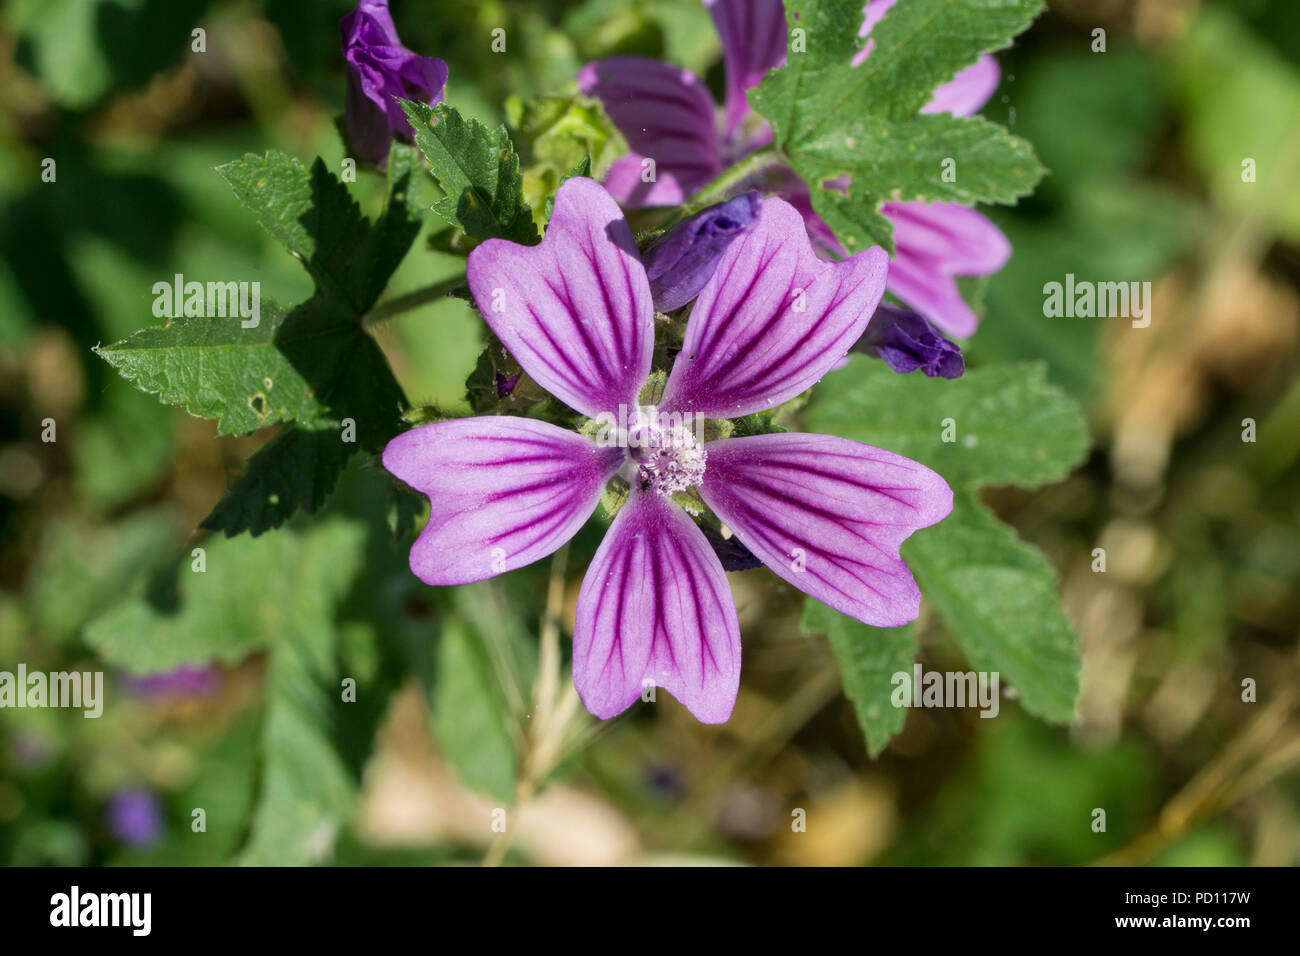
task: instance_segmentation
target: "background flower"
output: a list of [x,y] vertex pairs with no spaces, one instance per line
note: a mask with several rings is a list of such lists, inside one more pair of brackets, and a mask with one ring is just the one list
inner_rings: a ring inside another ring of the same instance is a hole
[[371,165],[383,165],[394,134],[411,141],[413,131],[398,102],[399,97],[429,104],[440,102],[448,75],[448,67],[441,59],[416,55],[400,43],[386,0],[361,0],[357,7],[339,22],[344,57],[348,65],[345,123],[350,146],[360,160]]
[[[713,0],[708,6],[721,38],[727,88],[722,125],[716,123],[713,101],[697,78],[685,70],[641,57],[615,57],[587,64],[577,76],[580,89],[600,99],[634,152],[616,163],[605,183],[613,194],[628,207],[662,205],[684,201],[735,161],[771,140],[770,127],[747,106],[746,93],[785,60],[785,19],[781,0]],[[1012,249],[997,227],[978,212],[954,203],[886,202],[880,209],[893,223],[895,247],[888,290],[948,334],[963,338],[973,334],[979,321],[956,287],[955,276],[984,276],[1002,269]],[[999,74],[996,61],[986,53],[939,89],[921,112],[950,112],[959,117],[974,114],[996,90]],[[791,173],[766,171],[761,182],[801,210],[811,237],[830,253],[842,257],[846,251],[814,209],[807,186]],[[864,63],[874,45],[869,32],[897,0],[875,0],[867,6],[860,35],[869,39],[853,63]],[[647,158],[654,161],[655,181],[645,182]]]

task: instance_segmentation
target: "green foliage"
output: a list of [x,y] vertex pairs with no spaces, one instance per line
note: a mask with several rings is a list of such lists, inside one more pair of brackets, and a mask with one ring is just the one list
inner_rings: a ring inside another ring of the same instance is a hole
[[[954,381],[895,374],[878,362],[856,357],[816,393],[800,415],[809,431],[830,433],[896,451],[936,469],[954,489],[954,512],[937,525],[915,533],[901,550],[926,595],[975,669],[1001,672],[1028,711],[1053,722],[1068,722],[1073,716],[1079,668],[1076,636],[1061,609],[1054,570],[1039,550],[1023,542],[980,504],[973,490],[985,484],[1013,484],[1031,488],[1062,477],[1081,460],[1088,446],[1087,428],[1079,410],[1061,391],[1045,383],[1042,365],[1017,365],[975,370]],[[805,627],[827,630],[874,753],[890,732],[889,681],[882,665],[869,670],[862,662],[892,653],[901,659],[901,638],[858,624],[831,627],[805,611]],[[859,644],[880,640],[884,646],[868,653]]]
[[[161,509],[138,512],[107,527],[88,524],[83,517],[66,518],[48,526],[41,542],[25,592],[26,603],[32,620],[41,630],[60,642],[72,639],[86,622],[115,603],[138,575],[158,562],[158,555],[167,551],[176,533],[174,516]],[[85,554],[94,554],[97,560],[86,566],[81,560]]]
[[82,637],[104,660],[129,672],[148,673],[169,670],[183,664],[234,663],[266,644],[299,640],[324,618],[327,624],[354,571],[361,538],[357,527],[337,522],[326,522],[304,535],[285,533],[249,540],[209,539],[203,543],[202,571],[195,570],[198,557],[186,551],[167,575],[153,580],[145,592],[120,602],[87,625]]
[[827,379],[826,387],[816,391],[800,415],[809,430],[836,434],[885,448],[928,465],[954,486],[1013,484],[1030,488],[1062,478],[1082,458],[1090,440],[1079,408],[1046,380],[1042,364],[1007,365],[972,370],[955,380],[892,373],[881,362],[855,356],[848,367]]
[[303,865],[327,860],[336,836],[351,812],[358,784],[335,744],[333,710],[341,695],[341,678],[337,665],[337,632],[328,605],[317,605],[317,615],[300,618],[272,649],[267,684],[267,709],[263,729],[260,793],[253,815],[251,836],[239,859],[243,864],[267,866]]
[[231,537],[247,530],[255,536],[284,523],[300,508],[310,515],[324,506],[357,446],[341,440],[339,429],[327,426],[319,429],[305,427],[285,428],[251,457],[244,470],[232,484],[227,494],[200,523],[203,528],[223,531]]
[[[575,175],[603,179],[615,159],[624,154],[628,148],[624,138],[606,115],[599,101],[578,95],[538,97],[526,100],[515,95],[506,102],[507,114],[514,142],[523,162],[523,193],[536,218],[544,210],[549,217],[550,202],[564,180]],[[544,220],[538,219],[539,227],[544,226]]]
[[927,599],[933,604],[975,670],[1000,672],[1002,681],[1014,688],[1024,709],[1054,723],[1068,723],[1074,716],[1080,666],[1076,635],[1061,608],[1056,574],[1040,550],[1020,540],[1013,530],[984,508],[970,491],[957,492],[952,515],[934,527],[917,533],[904,545],[903,553]]
[[433,204],[433,210],[451,225],[458,227],[476,241],[496,237],[533,245],[539,238],[530,207],[524,197],[518,157],[504,125],[492,130],[472,117],[466,120],[453,108],[441,103],[431,106],[410,101],[402,101],[415,133],[415,142],[431,165],[434,175],[445,196]]
[[190,52],[191,29],[203,20],[210,0],[13,0],[8,12],[21,43],[21,56],[43,81],[48,92],[67,109],[85,109],[112,90],[137,87]]
[[1053,47],[1003,66],[1016,74],[1016,82],[1006,86],[1018,133],[1031,141],[1052,173],[1025,207],[991,210],[992,217],[1010,241],[1015,253],[999,273],[989,278],[983,324],[964,348],[973,364],[1046,359],[1051,380],[1078,398],[1089,397],[1103,383],[1098,341],[1105,323],[1094,319],[1047,319],[1041,312],[1044,282],[1063,281],[1068,272],[1083,280],[1142,280],[1158,276],[1195,236],[1198,224],[1193,205],[1171,189],[1154,187],[1139,175],[1160,141],[1163,91],[1156,63],[1138,48],[1112,40],[1100,70],[1096,55],[1085,48]]
[[893,675],[901,671],[908,672],[917,649],[916,633],[912,625],[895,628],[873,628],[839,613],[812,598],[806,598],[800,621],[801,628],[807,632],[825,634],[839,666],[845,694],[852,701],[870,756],[877,757],[893,736],[901,730],[906,716],[906,710],[893,706],[890,699]]
[[1300,69],[1271,49],[1264,38],[1254,36],[1224,10],[1209,6],[1201,11],[1173,52],[1174,89],[1185,104],[1192,159],[1200,169],[1217,201],[1227,209],[1262,221],[1293,242],[1300,241],[1300,194],[1293,185],[1300,172],[1300,141],[1295,134],[1295,119],[1300,113]]
[[[883,863],[982,866],[1026,865],[1084,865],[1136,838],[1142,821],[1152,812],[1150,794],[1152,783],[1151,754],[1130,740],[1102,749],[1065,747],[1062,734],[1005,709],[978,739],[975,748],[902,836],[898,848],[884,859]],[[1107,831],[1098,833],[1091,828],[1093,808],[1104,808],[1107,814]]]
[[317,159],[309,173],[296,159],[274,152],[226,164],[218,169],[263,227],[305,265],[318,291],[306,302],[288,311],[268,302],[256,326],[246,329],[238,318],[180,317],[95,351],[137,387],[197,416],[217,419],[218,434],[239,434],[277,423],[293,424],[255,455],[228,495],[203,522],[205,527],[234,535],[246,530],[256,535],[285,521],[300,508],[312,514],[323,504],[352,454],[359,450],[377,452],[400,428],[400,412],[406,401],[380,349],[364,330],[363,321],[420,229],[420,164],[415,150],[397,145],[390,156],[387,198],[380,218],[372,227],[342,183]]
[[510,802],[514,795],[516,764],[515,746],[506,723],[506,710],[488,654],[480,638],[457,618],[446,620],[439,639],[435,665],[437,678],[431,702],[434,734],[446,756],[468,786],[501,801]]
[[[855,0],[791,0],[785,4],[788,26],[805,49],[792,48],[784,66],[770,73],[750,95],[750,103],[772,123],[775,147],[811,188],[814,206],[850,253],[877,243],[892,249],[890,223],[878,212],[881,202],[910,200],[1009,203],[1031,191],[1044,172],[1028,143],[981,119],[919,114],[935,90],[985,51],[1003,48],[1042,10],[1042,0],[918,0],[893,7],[872,30],[873,51],[858,68],[850,64],[860,48],[861,4]],[[825,181],[851,176],[844,193],[820,188]],[[943,163],[955,161],[955,181],[944,182]]]

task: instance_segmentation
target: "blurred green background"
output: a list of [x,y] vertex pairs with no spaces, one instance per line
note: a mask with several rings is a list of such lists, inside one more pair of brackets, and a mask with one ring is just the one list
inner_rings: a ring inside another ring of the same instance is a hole
[[[352,525],[299,521],[302,531],[217,542],[194,530],[266,435],[217,439],[214,427],[135,391],[90,351],[156,321],[151,286],[174,275],[259,279],[264,297],[294,303],[311,293],[305,273],[261,231],[211,167],[268,147],[339,168],[344,75],[336,22],[352,5],[334,0],[10,0],[0,33],[0,670],[106,670],[104,717],[59,710],[0,709],[0,860],[10,865],[263,862],[418,863],[488,859],[554,864],[702,859],[795,864],[1297,864],[1300,855],[1300,5],[1289,0],[1060,0],[1002,55],[1002,86],[983,112],[1033,142],[1051,173],[1029,201],[990,213],[1014,242],[1014,258],[983,290],[985,315],[968,360],[1046,359],[1050,378],[1085,404],[1096,443],[1089,461],[1067,481],[1034,493],[996,492],[988,503],[1053,560],[1083,654],[1083,691],[1072,727],[1048,728],[1007,701],[994,721],[963,710],[916,710],[880,759],[870,761],[826,643],[798,630],[799,596],[765,570],[732,575],[745,639],[745,669],[737,711],[724,727],[701,727],[672,701],[602,724],[575,714],[556,741],[530,733],[528,707],[541,626],[567,629],[580,578],[601,533],[592,526],[571,545],[563,569],[546,562],[499,582],[437,594],[413,579],[386,522],[376,465],[354,464],[328,514],[372,515],[359,578],[322,613],[363,693],[356,710],[294,708],[292,676],[269,666],[267,651],[303,622],[283,572],[323,565]],[[583,62],[613,53],[639,53],[682,63],[721,89],[719,53],[707,14],[695,0],[587,0],[581,3],[392,1],[404,44],[449,62],[448,102],[495,124],[510,93],[564,91]],[[101,663],[93,622],[153,587],[199,543],[240,571],[152,631],[182,642],[192,628],[224,629],[228,653],[216,664],[148,682]],[[412,404],[464,409],[464,384],[483,345],[480,319],[450,299],[394,317],[375,332]],[[1042,285],[1070,274],[1153,282],[1153,326],[1042,316]],[[392,282],[390,297],[454,274],[462,262],[418,241]],[[966,669],[940,624],[922,609],[920,657],[928,669]],[[497,806],[519,815],[508,847],[486,823]],[[373,214],[382,184],[362,173],[353,192]],[[525,789],[513,794],[507,768],[523,760]],[[508,54],[491,53],[491,30],[507,28]],[[791,831],[792,808],[807,811],[808,832]],[[57,182],[41,181],[44,158],[56,159]],[[191,52],[194,27],[206,30],[206,52]],[[57,442],[41,441],[44,419],[57,421]],[[1092,571],[1096,547],[1107,550],[1106,573]]]

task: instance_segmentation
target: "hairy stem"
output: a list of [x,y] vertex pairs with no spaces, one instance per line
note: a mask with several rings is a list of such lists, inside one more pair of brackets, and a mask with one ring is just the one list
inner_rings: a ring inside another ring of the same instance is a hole
[[394,316],[448,296],[457,289],[463,287],[466,281],[464,275],[457,275],[422,288],[387,300],[376,305],[363,318],[363,325],[370,326]]

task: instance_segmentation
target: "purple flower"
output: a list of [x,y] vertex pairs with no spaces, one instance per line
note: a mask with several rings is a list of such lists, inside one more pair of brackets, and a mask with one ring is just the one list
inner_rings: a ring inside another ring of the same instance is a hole
[[883,302],[876,310],[863,336],[852,350],[881,358],[893,371],[904,374],[920,369],[929,377],[958,378],[964,373],[964,362],[960,348],[945,338],[921,315]]
[[385,0],[361,0],[357,7],[339,21],[343,52],[348,66],[348,82],[345,113],[345,122],[350,148],[364,163],[377,166],[385,164],[393,136],[398,135],[410,142],[414,133],[397,99],[403,98],[431,104],[441,101],[448,74],[447,65],[440,59],[418,56],[401,44]]
[[696,300],[677,356],[655,407],[643,406],[655,348],[651,288],[629,228],[613,198],[591,179],[573,178],[560,187],[544,242],[531,247],[491,238],[469,254],[469,288],[490,327],[532,379],[592,422],[580,432],[517,416],[476,417],[423,425],[393,439],[382,454],[385,468],[430,499],[431,517],[409,554],[412,572],[431,586],[464,584],[527,565],[555,551],[588,520],[612,478],[627,494],[584,578],[578,600],[573,648],[574,683],[588,710],[604,719],[624,711],[651,683],[674,695],[703,723],[725,722],[734,704],[740,673],[739,624],[723,569],[703,532],[684,509],[709,509],[753,555],[794,586],[854,618],[884,627],[915,619],[920,593],[897,549],[914,530],[935,523],[951,511],[951,490],[937,474],[907,458],[838,437],[793,432],[702,440],[727,427],[718,423],[784,404],[815,384],[860,337],[883,292],[888,257],[877,247],[835,264],[816,257],[797,211],[779,198],[764,199],[759,222],[730,245]]
[[156,843],[162,833],[163,825],[161,809],[155,795],[148,789],[140,787],[122,789],[113,795],[106,810],[106,821],[111,832],[122,843],[135,847],[143,847]]
[[[772,140],[770,126],[748,108],[746,93],[770,70],[784,62],[786,51],[786,24],[781,0],[705,0],[722,41],[727,90],[721,127],[716,120],[714,100],[702,81],[689,71],[646,57],[616,56],[589,63],[578,72],[577,81],[583,92],[600,99],[607,113],[628,142],[630,153],[613,163],[604,185],[627,208],[681,204],[733,162]],[[655,162],[652,181],[647,182],[649,160]]]
[[655,308],[662,312],[674,311],[693,299],[711,276],[721,256],[736,237],[752,228],[760,214],[760,195],[756,192],[749,192],[703,210],[673,226],[662,239],[645,254],[645,265]]
[[[1009,242],[995,224],[975,210],[955,203],[887,202],[880,210],[893,223],[895,250],[888,281],[889,291],[948,334],[963,338],[975,333],[979,320],[959,292],[955,277],[988,275],[1000,271],[1012,252]],[[971,116],[986,103],[998,86],[1000,71],[993,57],[982,53],[978,60],[936,91],[921,113],[948,113],[960,117]],[[898,0],[870,0],[864,11],[865,19],[859,34],[869,39],[853,62],[856,66],[868,57],[875,44],[868,34]]]
[[124,675],[124,685],[129,692],[142,697],[185,697],[203,695],[215,690],[222,680],[221,669],[213,665],[181,665],[172,670],[142,675]]
[[[601,100],[612,120],[628,141],[631,153],[613,165],[605,185],[627,207],[679,204],[715,177],[728,165],[771,140],[770,126],[749,109],[745,94],[786,59],[786,27],[781,0],[706,0],[721,39],[727,88],[721,128],[715,121],[715,107],[703,83],[686,70],[641,57],[612,57],[585,65],[578,75],[579,87]],[[994,224],[976,211],[953,203],[889,202],[880,209],[894,224],[896,248],[887,283],[890,291],[950,335],[966,337],[974,332],[979,321],[958,292],[955,277],[996,273],[1010,256],[1010,244]],[[986,54],[939,89],[922,111],[972,115],[995,91],[999,77],[996,61]],[[813,207],[807,186],[792,171],[771,187],[802,213],[811,238],[828,253],[842,258],[847,253]],[[897,0],[872,0],[864,9],[865,19],[859,35],[866,36]],[[859,65],[869,54],[875,43],[871,38],[852,61]],[[648,157],[654,157],[654,182],[646,182]]]
[[17,731],[12,741],[12,753],[17,763],[26,769],[37,770],[47,765],[55,753],[50,741],[42,732],[23,728]]

